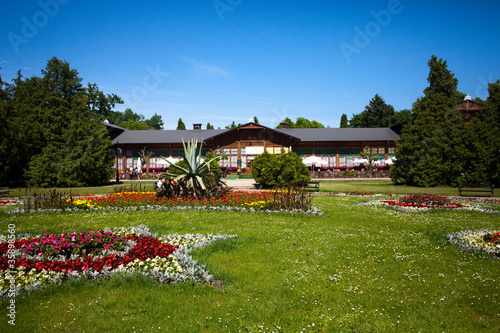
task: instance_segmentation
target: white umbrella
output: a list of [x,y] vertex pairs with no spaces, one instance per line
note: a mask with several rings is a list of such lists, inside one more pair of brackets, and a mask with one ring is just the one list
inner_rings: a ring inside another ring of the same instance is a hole
[[386,160],[385,161],[386,164],[389,165],[393,164],[396,159],[396,157],[392,157],[394,158],[390,158]]
[[303,163],[310,166],[313,165],[318,165],[316,166],[324,165],[328,165],[328,161],[326,161],[319,157],[315,156],[310,156],[303,159]]
[[353,160],[353,164],[356,165],[356,166],[361,164],[365,164],[369,163],[369,160],[367,159],[360,158],[356,158]]
[[168,165],[177,163],[179,160],[179,159],[171,157],[167,157],[169,158],[164,158],[156,163],[156,164],[161,165]]

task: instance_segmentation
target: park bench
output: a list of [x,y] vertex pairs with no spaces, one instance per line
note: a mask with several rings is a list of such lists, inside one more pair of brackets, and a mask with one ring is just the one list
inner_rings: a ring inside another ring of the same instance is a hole
[[310,189],[315,191],[319,191],[319,187],[320,183],[319,181],[300,181],[298,184],[298,186],[302,187],[305,189]]
[[[461,184],[459,187],[459,195],[462,196],[462,192],[470,192],[485,193],[489,193],[493,198],[494,194],[494,184]],[[482,188],[489,188],[488,190],[484,189]]]
[[10,191],[9,187],[0,187],[0,193],[7,193],[5,194],[9,195],[9,191]]

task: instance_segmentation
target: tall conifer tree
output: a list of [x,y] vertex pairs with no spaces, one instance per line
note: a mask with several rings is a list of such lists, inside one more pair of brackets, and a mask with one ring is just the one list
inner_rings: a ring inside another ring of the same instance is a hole
[[461,178],[464,149],[460,139],[463,122],[459,113],[454,110],[456,99],[455,94],[458,81],[448,69],[446,62],[433,55],[428,63],[430,70],[428,78],[429,85],[424,91],[424,96],[420,98],[414,103],[412,120],[402,128],[401,140],[397,144],[397,160],[392,168],[391,176],[394,181],[420,186],[457,185]]

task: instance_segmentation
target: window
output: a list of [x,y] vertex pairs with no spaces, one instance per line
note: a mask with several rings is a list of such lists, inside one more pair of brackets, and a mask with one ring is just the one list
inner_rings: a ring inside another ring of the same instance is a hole
[[389,147],[388,150],[388,154],[390,155],[394,155],[396,150],[396,148],[394,147]]
[[154,157],[150,157],[149,163],[149,167],[152,168],[156,168],[156,158]]

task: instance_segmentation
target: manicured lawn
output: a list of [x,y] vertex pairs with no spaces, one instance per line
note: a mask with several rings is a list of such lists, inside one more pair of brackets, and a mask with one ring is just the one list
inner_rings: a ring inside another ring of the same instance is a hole
[[[387,193],[398,194],[435,194],[449,196],[458,196],[458,188],[452,187],[443,187],[445,186],[427,188],[423,187],[416,187],[404,185],[397,185],[390,180],[364,181],[355,180],[351,181],[328,181],[322,180],[320,183],[320,191],[331,192],[363,191],[387,194]],[[468,192],[468,195],[473,196],[489,196],[489,193],[478,193]],[[500,197],[500,190],[495,190],[495,197]],[[480,190],[486,190],[488,189],[482,188]]]
[[16,326],[9,325],[5,300],[0,311],[0,331],[23,332],[60,331],[112,332],[155,331],[194,332],[244,331],[259,332],[337,331],[350,332],[405,332],[409,331],[434,332],[497,332],[500,325],[500,262],[483,253],[471,253],[450,245],[446,240],[446,234],[463,230],[500,229],[500,215],[470,212],[438,211],[414,214],[396,212],[386,208],[353,206],[369,198],[319,195],[314,198],[314,204],[326,213],[322,216],[305,216],[250,214],[227,212],[169,212],[165,211],[50,213],[11,216],[0,212],[0,233],[5,234],[9,224],[14,224],[18,233],[52,233],[144,224],[160,234],[181,233],[216,233],[238,235],[237,239],[222,240],[193,253],[195,258],[206,265],[215,278],[224,282],[223,289],[191,282],[171,285],[160,284],[140,276],[117,276],[96,282],[73,281],[16,298]]

